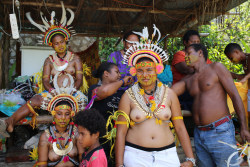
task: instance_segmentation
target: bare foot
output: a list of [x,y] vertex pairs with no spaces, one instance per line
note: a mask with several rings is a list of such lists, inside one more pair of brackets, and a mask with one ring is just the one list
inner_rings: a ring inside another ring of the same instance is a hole
[[13,124],[13,120],[10,116],[9,118],[5,120],[7,128],[6,129],[7,131],[11,133],[11,131],[12,133],[14,128]]

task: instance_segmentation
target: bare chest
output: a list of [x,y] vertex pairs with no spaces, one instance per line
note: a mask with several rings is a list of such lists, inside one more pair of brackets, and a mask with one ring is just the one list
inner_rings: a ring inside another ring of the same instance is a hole
[[[76,71],[74,66],[74,62],[69,62],[65,70],[63,70],[64,72],[74,76],[75,72]],[[52,68],[51,72],[52,76],[55,76],[58,72],[58,71],[54,66],[54,64],[51,64],[51,70]]]
[[214,88],[215,84],[218,82],[218,78],[216,73],[212,71],[208,71],[201,74],[194,74],[187,82],[187,88],[191,96],[195,96],[200,94],[201,93],[209,91]]

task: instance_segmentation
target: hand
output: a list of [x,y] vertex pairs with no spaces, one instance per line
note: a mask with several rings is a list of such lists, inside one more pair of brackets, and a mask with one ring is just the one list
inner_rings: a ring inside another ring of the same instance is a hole
[[186,161],[182,163],[181,162],[181,167],[193,167],[193,163],[190,161]]
[[246,128],[245,130],[241,130],[240,133],[240,135],[242,139],[243,143],[245,143],[245,141],[250,142],[250,134],[248,130]]
[[240,83],[244,84],[247,80],[247,78],[245,76],[243,79],[239,81]]
[[124,86],[126,86],[132,84],[134,82],[133,77],[129,76],[126,76],[123,78],[124,82]]

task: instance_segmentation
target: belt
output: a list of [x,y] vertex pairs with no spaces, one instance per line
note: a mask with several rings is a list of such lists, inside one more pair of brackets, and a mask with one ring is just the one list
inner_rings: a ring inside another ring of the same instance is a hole
[[202,126],[197,126],[198,129],[202,131],[207,131],[211,130],[216,127],[226,122],[229,122],[231,120],[232,116],[230,115],[225,117],[224,117],[208,125]]

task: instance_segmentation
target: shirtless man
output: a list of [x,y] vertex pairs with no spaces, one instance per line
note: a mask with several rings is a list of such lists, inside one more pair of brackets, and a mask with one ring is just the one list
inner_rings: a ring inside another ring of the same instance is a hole
[[230,59],[230,61],[236,64],[242,64],[245,74],[238,74],[231,72],[233,79],[237,79],[239,82],[244,83],[247,81],[248,81],[248,85],[247,102],[247,110],[248,112],[246,114],[248,118],[248,122],[250,122],[250,113],[249,115],[250,109],[250,72],[250,53],[244,53],[240,45],[236,43],[229,43],[226,47],[224,51],[225,55]]
[[[229,146],[218,142],[219,140],[232,145],[236,145],[234,126],[227,106],[226,96],[228,93],[232,100],[234,107],[240,121],[241,138],[244,140],[250,141],[250,135],[247,129],[243,104],[237,91],[230,73],[222,64],[218,63],[206,64],[206,62],[208,55],[207,51],[204,45],[200,44],[192,44],[187,49],[187,62],[190,67],[194,68],[194,74],[188,75],[179,82],[175,84],[172,88],[175,91],[177,95],[181,95],[186,89],[189,91],[190,95],[194,97],[193,110],[193,118],[196,126],[194,132],[195,148],[199,167],[208,167],[217,166],[222,167],[227,166],[226,161],[231,154],[236,151],[236,150]],[[234,156],[231,163],[235,163],[238,156]]]
[[[72,75],[74,78],[74,86],[77,90],[81,87],[83,79],[83,74],[82,63],[80,57],[66,50],[66,41],[63,35],[57,33],[51,37],[52,47],[55,51],[55,53],[47,58],[44,63],[43,70],[43,84],[46,91],[53,93],[54,86],[51,82],[51,76],[53,80],[57,73],[57,77],[58,87],[62,87],[64,79],[68,77],[68,82],[67,86],[71,84],[68,74]],[[32,113],[34,115],[31,108],[38,107],[42,106],[42,100],[43,100],[42,96],[39,94],[33,97],[24,105],[17,110],[12,116],[5,120],[5,123],[0,121],[1,129],[3,132],[6,128],[8,132],[12,132],[15,124],[27,116]],[[1,133],[8,137],[8,133]]]

